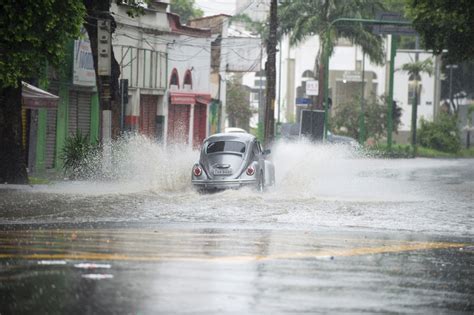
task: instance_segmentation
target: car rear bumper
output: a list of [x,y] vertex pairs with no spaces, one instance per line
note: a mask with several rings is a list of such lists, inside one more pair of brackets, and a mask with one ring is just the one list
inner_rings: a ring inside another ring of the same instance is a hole
[[256,179],[236,179],[234,180],[191,180],[194,187],[200,190],[214,190],[233,189],[237,189],[244,186],[249,186],[258,184]]

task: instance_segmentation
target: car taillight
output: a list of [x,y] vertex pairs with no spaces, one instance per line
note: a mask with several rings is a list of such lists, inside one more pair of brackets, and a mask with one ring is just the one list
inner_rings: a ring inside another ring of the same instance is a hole
[[193,174],[198,177],[199,176],[202,174],[202,170],[200,166],[195,166],[193,169]]
[[255,174],[255,168],[253,166],[249,166],[246,171],[246,174],[249,176],[251,176]]

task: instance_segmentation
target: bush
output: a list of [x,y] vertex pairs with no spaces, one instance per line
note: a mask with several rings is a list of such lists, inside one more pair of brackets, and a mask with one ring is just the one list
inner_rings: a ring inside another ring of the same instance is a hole
[[87,170],[91,167],[88,162],[88,158],[92,156],[97,152],[98,148],[98,144],[91,144],[88,135],[83,136],[79,129],[74,136],[69,136],[66,140],[65,145],[62,150],[61,157],[63,161],[63,167],[65,174],[69,175],[73,179],[78,179],[86,177],[90,172]]
[[[332,123],[335,128],[335,133],[342,135],[349,136],[355,139],[359,139],[360,132],[359,127],[359,117],[361,112],[360,103],[360,98],[354,98],[351,102],[339,104],[334,110],[334,115],[332,118]],[[378,140],[386,136],[387,130],[387,109],[386,100],[384,97],[380,97],[373,100],[365,100],[365,118],[366,138],[372,138]],[[393,131],[397,133],[400,122],[401,110],[394,102],[393,121]]]
[[429,122],[422,119],[421,121],[421,125],[418,131],[418,142],[421,146],[444,152],[455,153],[459,152],[461,146],[459,130],[457,126],[457,121],[456,116],[453,116],[446,113],[441,113],[434,122]]

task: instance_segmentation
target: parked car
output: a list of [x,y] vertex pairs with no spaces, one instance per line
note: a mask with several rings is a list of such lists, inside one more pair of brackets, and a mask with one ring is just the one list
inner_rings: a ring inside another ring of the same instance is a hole
[[192,183],[194,187],[201,191],[208,191],[235,188],[239,188],[243,186],[253,186],[259,191],[263,191],[265,187],[273,185],[275,181],[274,165],[265,158],[270,154],[270,150],[262,150],[262,146],[255,136],[247,133],[239,132],[223,133],[212,135],[203,141],[199,162],[194,165],[192,169]]
[[360,148],[360,144],[353,138],[346,136],[335,135],[328,131],[328,132],[326,140],[328,143],[342,145],[348,145],[355,149],[359,149]]

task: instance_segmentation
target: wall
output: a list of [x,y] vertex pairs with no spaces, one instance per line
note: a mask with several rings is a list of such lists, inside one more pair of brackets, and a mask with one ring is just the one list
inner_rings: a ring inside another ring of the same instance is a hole
[[[134,18],[127,17],[127,6],[112,4],[112,9],[117,24],[117,28],[112,41],[115,56],[120,65],[121,71],[121,79],[127,79],[129,83],[129,99],[125,111],[125,123],[126,129],[139,130],[139,115],[143,111],[141,99],[141,95],[153,95],[157,103],[157,113],[165,113],[163,98],[167,87],[167,45],[169,41],[165,38],[165,34],[169,34],[170,30],[167,17],[167,13],[158,6],[158,10],[152,9],[145,9],[144,14]],[[149,97],[145,103],[149,104]]]
[[[408,103],[408,81],[409,75],[405,72],[399,70],[395,72],[394,79],[395,84],[394,91],[394,100],[397,100],[397,105],[402,108],[402,114],[400,130],[403,131],[409,131],[411,128],[411,117],[412,105]],[[429,120],[433,120],[434,104],[434,82],[435,78],[426,74],[421,74],[421,79],[422,89],[419,97],[420,97],[418,109],[418,120],[422,118]],[[400,69],[404,63],[412,63],[415,59],[415,53],[408,53],[398,52],[395,59],[395,69]],[[422,61],[428,59],[434,59],[430,53],[419,53],[419,60]]]

